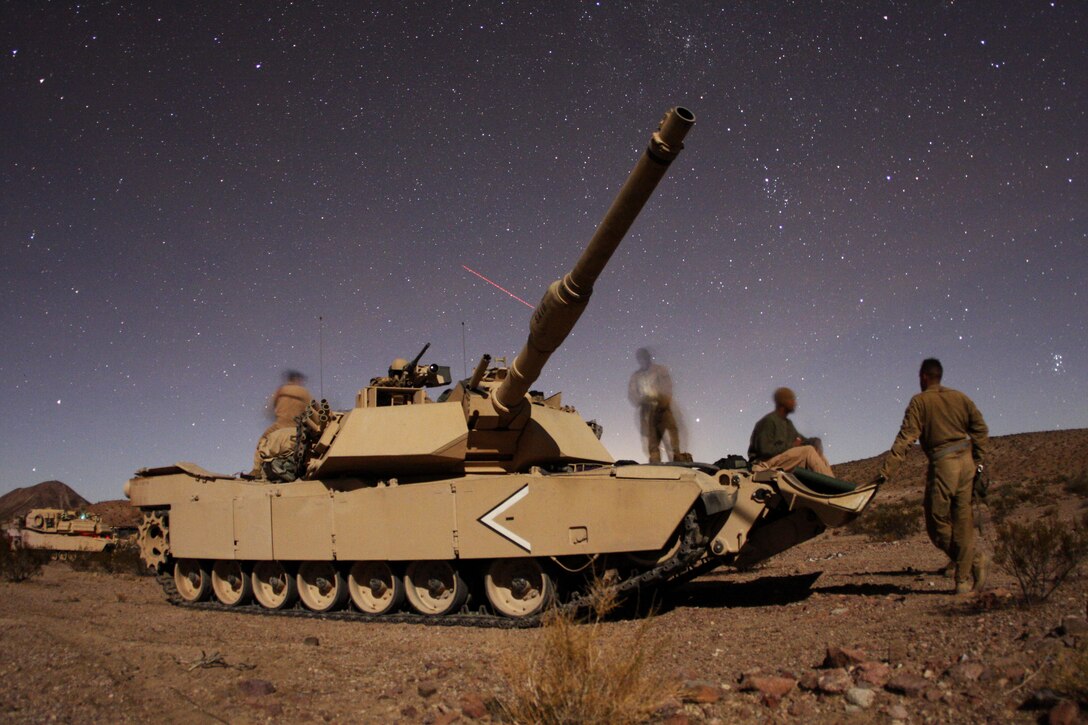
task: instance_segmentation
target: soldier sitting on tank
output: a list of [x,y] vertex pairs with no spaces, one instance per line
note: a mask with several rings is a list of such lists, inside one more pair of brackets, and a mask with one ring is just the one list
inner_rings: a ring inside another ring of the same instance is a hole
[[823,454],[820,439],[805,439],[797,430],[789,417],[797,408],[796,394],[790,389],[783,387],[775,391],[773,397],[776,409],[759,420],[753,429],[748,452],[749,461],[755,471],[774,469],[790,471],[800,467],[832,477],[832,469]]
[[287,370],[284,374],[284,382],[275,392],[270,400],[268,408],[270,416],[275,420],[261,435],[255,452],[251,476],[264,479],[262,448],[266,457],[272,447],[278,448],[282,446],[270,446],[268,438],[274,432],[283,429],[295,429],[296,425],[295,419],[305,412],[311,400],[311,393],[304,385],[306,378],[302,373],[296,370]]

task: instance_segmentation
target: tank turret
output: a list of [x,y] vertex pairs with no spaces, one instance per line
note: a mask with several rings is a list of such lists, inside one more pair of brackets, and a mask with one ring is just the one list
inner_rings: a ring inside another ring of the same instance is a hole
[[296,468],[310,476],[380,477],[396,473],[399,479],[469,472],[511,473],[537,466],[556,468],[576,463],[610,465],[612,458],[600,442],[600,426],[588,424],[557,395],[549,397],[529,392],[552,353],[562,344],[587,306],[593,286],[622,239],[683,146],[683,139],[694,123],[694,114],[679,106],[668,111],[577,262],[565,276],[551,284],[531,316],[527,342],[509,367],[489,369],[483,360],[471,379],[461,382],[434,406],[423,388],[449,381],[449,368],[418,365],[429,344],[410,362],[397,358],[387,376],[376,378],[358,394],[355,409],[334,417],[328,427],[308,429],[312,447],[299,449],[309,460]]

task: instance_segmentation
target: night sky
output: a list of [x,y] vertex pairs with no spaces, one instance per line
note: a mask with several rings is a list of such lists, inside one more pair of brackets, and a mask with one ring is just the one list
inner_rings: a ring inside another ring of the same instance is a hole
[[615,456],[644,458],[626,389],[637,347],[649,345],[670,369],[696,461],[746,450],[749,432],[780,384],[798,391],[797,427],[806,435],[821,435],[832,463],[877,454],[890,446],[925,355],[943,359],[946,383],[974,397],[995,434],[1088,426],[1088,293],[1082,285],[1088,273],[1088,4],[1081,2],[805,2],[791,3],[245,3],[5,3],[0,11],[0,321],[0,492],[56,477],[93,500],[121,497],[121,485],[138,468],[188,460],[224,473],[248,469],[267,401],[285,367],[307,372],[311,390],[341,408],[395,357],[410,357],[431,341],[427,361],[449,364],[458,377],[480,354],[512,357],[524,342],[530,310],[463,269],[464,264],[533,303],[575,260],[668,106],[685,105],[698,117],[684,150],[597,284],[589,309],[536,385],[605,425],[604,441]]

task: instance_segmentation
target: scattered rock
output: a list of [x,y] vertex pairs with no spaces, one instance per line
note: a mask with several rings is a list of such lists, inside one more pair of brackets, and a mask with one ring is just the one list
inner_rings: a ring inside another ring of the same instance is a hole
[[841,616],[847,614],[849,610],[845,607],[838,607],[831,610],[830,613],[833,616]]
[[817,673],[813,671],[809,671],[802,674],[798,681],[798,685],[802,690],[814,691],[818,689],[819,685],[819,677]]
[[895,704],[888,708],[887,713],[890,718],[894,721],[906,721],[909,717],[909,712],[902,704]]
[[408,705],[401,708],[400,712],[402,716],[413,720],[419,718],[419,712],[413,705]]
[[808,722],[814,720],[816,713],[816,708],[814,704],[813,698],[794,698],[788,708],[788,714],[792,717],[801,722]]
[[1042,688],[1031,693],[1025,701],[1021,704],[1020,709],[1025,710],[1036,710],[1051,709],[1060,703],[1064,698],[1056,692],[1048,688]]
[[980,610],[987,610],[1003,608],[1012,604],[1016,596],[1010,590],[1002,588],[996,588],[982,592],[977,595],[973,605]]
[[961,662],[953,666],[949,671],[949,676],[954,680],[961,683],[974,682],[979,680],[986,668],[981,663],[975,662]]
[[259,708],[271,718],[277,718],[283,716],[284,710],[280,703],[273,701],[261,702]]
[[460,708],[462,713],[467,717],[474,719],[480,719],[484,717],[488,714],[487,704],[484,698],[477,693],[467,693],[460,698]]
[[1082,617],[1076,616],[1067,616],[1063,618],[1060,628],[1061,635],[1071,635],[1077,637],[1084,637],[1088,636],[1088,620]]
[[681,700],[675,697],[669,697],[663,701],[655,711],[654,714],[658,719],[663,720],[683,710],[684,706]]
[[852,687],[845,692],[845,698],[847,702],[862,709],[867,709],[873,704],[876,694],[874,690],[868,688]]
[[239,682],[239,688],[243,694],[249,697],[261,697],[270,695],[276,692],[276,688],[274,684],[269,681],[260,679],[247,679]]
[[307,636],[303,641],[304,646],[311,646],[316,647],[320,645],[319,637],[314,636]]
[[706,713],[702,708],[707,706],[693,703],[686,703],[683,708],[682,713],[687,717],[689,721],[693,720],[699,722],[706,720]]
[[920,695],[929,688],[929,682],[922,677],[908,673],[902,672],[896,674],[888,680],[884,688],[891,692],[901,694],[911,697],[916,697]]
[[797,684],[796,680],[787,677],[755,675],[744,679],[741,684],[741,689],[747,691],[756,691],[761,694],[763,704],[775,708]]
[[437,685],[432,681],[421,681],[417,687],[417,691],[420,696],[424,698],[428,698],[434,695],[437,691]]
[[461,719],[460,714],[456,711],[447,711],[436,715],[432,722],[435,725],[449,725]]
[[830,694],[841,694],[854,685],[853,681],[847,670],[840,668],[825,671],[818,676],[817,689],[822,692]]
[[829,646],[826,651],[825,658],[821,666],[823,668],[845,668],[859,664],[869,659],[864,652],[858,648],[840,647]]
[[878,687],[883,687],[891,677],[891,668],[885,663],[874,661],[867,661],[859,664],[855,670],[855,676],[859,682],[868,684]]
[[684,683],[682,693],[682,700],[686,703],[714,703],[719,701],[722,696],[722,691],[719,685],[712,682],[700,680],[692,680]]
[[1079,722],[1079,708],[1077,704],[1070,700],[1062,700],[1052,707],[1049,712],[1047,718],[1048,725],[1074,725]]

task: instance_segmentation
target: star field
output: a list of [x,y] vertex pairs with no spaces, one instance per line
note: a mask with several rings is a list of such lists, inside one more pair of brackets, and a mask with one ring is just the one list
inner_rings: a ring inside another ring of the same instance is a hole
[[925,356],[943,359],[947,383],[974,397],[995,434],[1087,426],[1088,194],[1085,189],[1088,124],[1088,6],[1075,2],[947,2],[619,3],[271,3],[256,5],[104,3],[8,4],[0,21],[0,301],[5,343],[0,351],[0,492],[57,477],[93,500],[121,497],[121,484],[138,468],[188,460],[225,473],[248,467],[268,398],[285,367],[307,372],[311,391],[341,408],[395,357],[410,357],[431,341],[428,358],[460,373],[483,353],[512,357],[524,342],[530,310],[462,268],[468,266],[532,303],[572,265],[666,108],[685,104],[698,118],[686,147],[600,279],[589,309],[537,384],[605,425],[604,442],[616,457],[644,459],[626,390],[636,348],[648,345],[670,370],[696,461],[745,450],[749,433],[779,384],[798,390],[797,427],[821,437],[832,463],[877,454],[889,447]]

